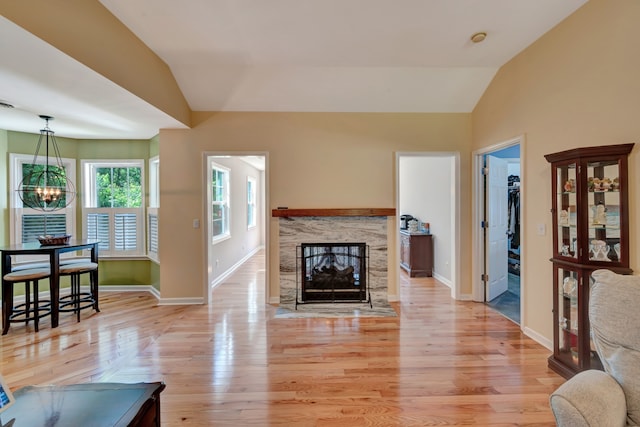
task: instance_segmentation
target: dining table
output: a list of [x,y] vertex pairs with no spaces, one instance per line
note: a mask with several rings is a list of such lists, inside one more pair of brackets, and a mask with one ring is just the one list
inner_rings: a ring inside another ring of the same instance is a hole
[[[0,252],[2,255],[2,277],[3,331],[8,329],[9,321],[9,314],[10,310],[6,310],[4,305],[13,300],[12,295],[6,295],[10,290],[10,286],[5,286],[4,276],[12,271],[12,256],[21,256],[25,255],[42,256],[48,256],[50,270],[51,316],[51,326],[54,328],[58,326],[59,314],[60,272],[60,255],[64,253],[85,250],[89,250],[91,262],[98,264],[98,249],[100,240],[72,240],[65,244],[44,245],[37,241],[0,247]],[[98,299],[96,294],[94,306],[95,310],[99,312],[98,303]]]

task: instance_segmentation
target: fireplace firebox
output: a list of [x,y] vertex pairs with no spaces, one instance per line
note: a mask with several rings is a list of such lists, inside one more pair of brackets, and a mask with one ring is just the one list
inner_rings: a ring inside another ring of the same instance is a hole
[[296,274],[297,278],[296,295],[296,305],[310,303],[364,302],[371,304],[370,292],[367,288],[368,277],[367,266],[369,256],[368,247],[365,243],[303,243],[296,247],[297,253]]

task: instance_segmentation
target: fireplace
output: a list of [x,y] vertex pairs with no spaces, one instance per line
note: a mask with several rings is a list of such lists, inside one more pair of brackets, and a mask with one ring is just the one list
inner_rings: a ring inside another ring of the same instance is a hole
[[296,275],[297,279],[296,288],[296,305],[310,303],[365,302],[371,303],[370,293],[367,286],[369,280],[367,267],[369,255],[367,243],[359,243],[337,242],[335,243],[303,243],[296,247]]
[[[366,285],[367,289],[366,293],[371,303],[337,304],[347,310],[351,306],[367,306],[367,310],[378,310],[389,306],[388,286],[388,274],[387,225],[389,216],[395,216],[395,209],[378,208],[364,209],[283,209],[273,209],[272,216],[278,218],[278,223],[279,295],[270,298],[270,302],[279,305],[279,309],[286,311],[304,312],[325,311],[336,304],[319,304],[313,303],[297,305],[301,288],[297,262],[297,246],[310,242],[364,242],[367,247]],[[372,304],[373,308],[368,307]]]

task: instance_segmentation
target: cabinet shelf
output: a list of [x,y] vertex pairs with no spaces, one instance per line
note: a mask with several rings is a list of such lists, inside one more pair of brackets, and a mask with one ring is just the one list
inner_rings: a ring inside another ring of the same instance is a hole
[[602,365],[592,347],[588,308],[592,272],[603,267],[621,273],[631,273],[629,266],[628,166],[628,156],[635,144],[617,145],[580,148],[544,155],[551,165],[553,240],[553,255],[551,259],[553,271],[553,296],[554,352],[549,358],[549,367],[567,378],[587,369],[602,369]]

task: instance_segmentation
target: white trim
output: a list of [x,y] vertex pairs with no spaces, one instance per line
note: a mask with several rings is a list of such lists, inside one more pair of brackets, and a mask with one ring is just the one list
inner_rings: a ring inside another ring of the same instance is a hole
[[[22,243],[22,219],[23,215],[45,215],[49,212],[44,212],[29,208],[24,208],[22,201],[19,196],[17,189],[22,179],[22,164],[32,164],[34,156],[25,154],[9,153],[9,187],[8,196],[10,225],[9,228],[9,235],[10,243]],[[75,210],[76,202],[78,198],[76,194],[70,204],[64,208],[53,212],[57,214],[64,214],[66,217],[66,223],[67,233],[74,234],[77,227]],[[68,179],[76,186],[76,191],[78,191],[76,177],[76,160],[69,158],[60,158],[61,161],[66,171]],[[44,156],[38,156],[38,163],[43,163],[39,160],[44,160]],[[29,256],[29,260],[34,260],[38,257]],[[21,259],[25,256],[19,256],[15,259]]]
[[523,333],[527,336],[546,348],[551,351],[553,351],[553,342],[537,332],[527,327],[521,328]]
[[[99,293],[110,292],[137,292],[142,291],[154,293],[151,291],[156,289],[151,285],[99,285]],[[102,262],[102,259],[99,260]]]
[[[106,242],[101,243],[100,253],[102,258],[117,257],[128,259],[136,257],[147,257],[147,217],[146,204],[147,198],[145,188],[146,159],[81,159],[82,178],[84,195],[83,200],[82,225],[82,236],[87,238],[88,222],[88,214],[107,214],[109,219],[109,247],[105,248]],[[140,168],[140,174],[141,198],[139,207],[120,208],[106,207],[96,207],[97,203],[98,191],[96,180],[97,169],[102,167],[107,168]],[[117,251],[114,246],[116,241],[115,226],[115,216],[122,214],[136,214],[136,228],[138,232],[136,242],[136,250],[132,250]]]
[[[485,270],[485,253],[483,231],[480,225],[483,219],[484,205],[484,192],[482,176],[483,159],[484,155],[516,145],[520,145],[520,175],[521,179],[520,208],[521,221],[520,232],[520,242],[521,248],[526,248],[526,235],[524,231],[526,227],[526,211],[525,207],[526,194],[525,189],[526,183],[524,179],[526,159],[525,154],[526,138],[523,134],[503,142],[476,150],[472,152],[472,219],[472,256],[472,271],[472,293],[473,301],[484,302],[484,286],[481,280],[481,276]],[[520,308],[520,324],[523,331],[526,317],[526,310],[524,300],[526,286],[525,282],[527,263],[521,263],[520,282],[521,289]]]
[[[258,200],[257,178],[251,176],[247,176],[247,190],[249,183],[251,183],[253,206],[252,212],[253,212],[252,224],[249,224],[249,219],[247,215],[247,230],[251,230],[256,228],[258,223],[258,214],[257,210],[258,206]],[[247,191],[247,211],[249,210],[249,191]]]
[[[147,207],[145,217],[146,233],[145,245],[146,251],[145,251],[147,258],[156,263],[156,264],[160,264],[159,253],[160,249],[159,236],[159,208],[153,207]],[[151,222],[150,220],[151,216],[156,216],[157,225],[156,232],[158,233],[157,240],[157,251],[153,253],[150,249],[151,237]]]
[[161,298],[161,295],[159,290],[152,286],[149,287],[149,292],[158,300],[162,299]]
[[[205,303],[203,298],[196,297],[190,298],[161,298],[157,289],[150,285],[115,285],[111,286],[108,285],[104,286],[99,286],[99,293],[118,292],[147,292],[153,295],[158,301],[157,305],[201,305]],[[25,295],[18,295],[14,297],[14,304],[24,303]],[[39,291],[39,297],[43,300],[49,298],[49,291]],[[63,296],[70,292],[70,288],[65,287],[60,289],[60,294]],[[86,292],[90,290],[89,286],[81,286],[81,291]]]
[[160,193],[159,182],[160,170],[159,172],[160,164],[159,156],[156,155],[148,159],[149,187],[148,208],[160,208],[160,199],[159,195]]
[[223,222],[224,230],[221,234],[214,236],[212,233],[211,221],[212,217],[209,213],[205,217],[207,221],[210,239],[210,243],[214,245],[227,239],[231,238],[231,222],[232,210],[230,197],[231,185],[231,170],[227,167],[221,165],[212,160],[210,156],[208,156],[207,183],[208,188],[207,195],[207,205],[209,209],[213,205],[214,201],[212,197],[212,180],[214,171],[219,171],[223,173],[224,179],[223,187],[224,199],[221,204],[217,202],[215,202],[223,207]]
[[[453,245],[451,249],[451,270],[452,276],[449,287],[451,288],[451,297],[457,300],[463,297],[460,280],[461,275],[460,268],[460,249],[461,221],[460,208],[461,204],[460,187],[460,152],[439,152],[425,151],[423,152],[396,152],[395,165],[396,172],[395,181],[396,198],[395,203],[396,208],[399,208],[399,196],[400,190],[399,186],[400,162],[400,157],[438,157],[451,158],[453,161],[452,174],[450,178],[451,190],[455,193],[451,201],[452,205],[451,208],[454,213],[452,228],[453,238]],[[396,260],[395,277],[399,287],[400,267],[399,255],[400,249],[400,238],[399,233],[395,233],[396,249]]]
[[81,163],[82,179],[84,195],[83,200],[83,207],[88,208],[96,208],[97,192],[95,180],[96,176],[96,169],[102,167],[114,168],[121,167],[139,167],[141,170],[140,178],[141,190],[141,204],[140,209],[144,209],[146,205],[145,184],[145,159],[82,159]]
[[437,280],[446,286],[451,289],[453,284],[449,279],[447,279],[439,274],[435,272],[433,272],[433,278]]
[[[265,158],[265,163],[264,176],[261,182],[262,186],[257,196],[261,198],[258,203],[263,208],[262,218],[258,218],[258,222],[262,221],[264,236],[265,264],[265,301],[271,301],[270,276],[270,220],[271,216],[269,198],[269,152],[241,151],[226,151],[220,152],[212,151],[202,152],[203,170],[203,178],[206,184],[202,186],[202,199],[203,201],[201,214],[203,218],[207,219],[205,223],[206,230],[202,235],[202,251],[201,251],[203,271],[203,284],[204,304],[208,304],[210,297],[210,289],[214,281],[209,277],[213,269],[209,269],[209,259],[212,248],[210,236],[209,208],[210,204],[209,199],[210,190],[209,175],[209,157],[230,156],[242,157],[249,156],[260,156]],[[279,296],[274,298],[278,304],[279,300]]]
[[163,299],[159,299],[158,304],[159,306],[174,305],[204,305],[205,303],[203,298],[167,298]]
[[224,272],[219,275],[215,280],[211,282],[210,287],[211,290],[217,286],[222,283],[231,275],[254,255],[264,248],[264,246],[260,246],[255,249],[251,252],[246,255],[232,266]]
[[[159,295],[154,287],[150,285],[104,285],[99,287],[99,294],[110,292],[148,292],[153,294],[156,293],[154,296],[158,297]],[[50,290],[46,290],[44,291],[39,291],[38,295],[40,300],[48,300],[50,296]],[[14,304],[24,303],[25,299],[25,294],[21,295],[17,295],[13,297]],[[60,296],[64,296],[70,293],[70,286],[66,286],[59,289]],[[90,292],[90,285],[82,285],[80,288],[81,292]]]

